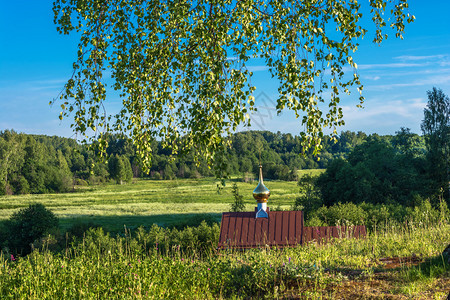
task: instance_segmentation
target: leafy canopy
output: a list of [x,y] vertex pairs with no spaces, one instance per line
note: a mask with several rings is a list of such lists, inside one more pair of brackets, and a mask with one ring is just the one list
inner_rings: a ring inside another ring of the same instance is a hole
[[446,200],[450,202],[450,186],[449,184],[450,178],[450,98],[440,89],[434,87],[432,90],[427,91],[428,99],[427,105],[424,111],[424,118],[422,121],[421,126],[425,139],[427,149],[428,173],[435,185],[436,194],[443,193]]
[[[324,128],[329,127],[336,133],[336,127],[344,124],[342,110],[339,106],[341,94],[349,94],[352,86],[361,91],[363,87],[356,72],[357,66],[351,55],[358,47],[358,40],[366,34],[368,27],[362,25],[361,4],[356,0],[247,0],[243,1],[217,0],[208,1],[200,0],[159,1],[153,0],[55,0],[53,9],[58,32],[65,34],[76,31],[81,33],[78,49],[78,59],[73,65],[73,74],[60,95],[62,112],[60,118],[72,116],[74,132],[98,141],[97,146],[103,151],[106,146],[105,132],[123,132],[132,139],[138,150],[144,167],[151,166],[150,142],[158,138],[176,154],[193,150],[204,153],[210,163],[220,164],[215,154],[221,153],[229,142],[226,137],[240,125],[250,125],[249,113],[255,110],[254,87],[251,82],[252,73],[248,67],[252,57],[264,60],[273,77],[279,81],[277,107],[279,113],[285,108],[293,110],[303,126],[303,146],[305,150],[312,149],[314,153],[320,152]],[[402,37],[405,23],[415,18],[407,12],[408,0],[369,0],[370,16],[376,28],[374,42],[379,43],[387,37],[386,27],[392,27],[398,37]],[[111,88],[120,93],[124,106],[117,115],[107,114],[103,104]],[[345,66],[354,70],[352,76],[344,76]],[[105,79],[110,73],[112,85],[108,88]]]

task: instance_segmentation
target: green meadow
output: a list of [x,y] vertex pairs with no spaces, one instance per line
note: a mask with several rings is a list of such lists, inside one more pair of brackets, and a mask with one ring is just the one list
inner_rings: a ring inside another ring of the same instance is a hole
[[[387,220],[382,230],[370,231],[365,239],[339,239],[323,245],[313,243],[288,249],[266,248],[245,251],[217,250],[218,224],[209,225],[204,222],[197,228],[170,229],[171,225],[189,224],[189,220],[220,221],[221,213],[229,210],[233,199],[231,188],[235,182],[244,198],[247,210],[253,210],[255,205],[252,192],[258,182],[243,183],[239,178],[231,178],[218,192],[217,181],[211,177],[195,180],[137,180],[125,185],[78,186],[72,193],[60,194],[0,196],[0,220],[5,221],[14,212],[33,203],[42,203],[59,217],[62,233],[55,237],[49,236],[36,243],[36,251],[26,256],[13,256],[6,248],[0,252],[0,294],[2,299],[156,299],[319,299],[445,299],[450,289],[450,257],[441,254],[450,241],[450,227],[448,220],[435,224],[423,224],[415,222],[400,223]],[[268,181],[264,182],[271,191],[269,207],[288,209],[299,195],[296,182]],[[104,228],[91,229],[77,238],[64,235],[65,230],[80,222],[98,225]]]
[[[200,179],[154,180],[135,180],[131,183],[122,185],[112,184],[93,186],[76,186],[74,192],[60,194],[16,195],[0,197],[0,221],[6,220],[16,211],[33,203],[41,203],[54,212],[60,220],[61,227],[65,229],[77,222],[91,222],[102,226],[106,229],[113,231],[123,230],[125,224],[128,228],[135,228],[139,226],[150,226],[154,223],[160,226],[170,226],[184,221],[184,219],[200,215],[219,222],[222,212],[229,211],[233,198],[231,191],[233,183],[237,184],[240,193],[243,197],[247,210],[253,210],[256,203],[252,196],[252,191],[257,186],[257,181],[246,183],[236,178],[229,179],[225,182],[225,186],[221,186],[220,182],[212,178],[204,178]],[[266,181],[265,183],[271,191],[269,206],[276,206],[286,209],[292,205],[298,195],[298,189],[296,182],[276,181]],[[322,170],[305,170],[309,172],[322,172]],[[218,191],[217,185],[222,188]]]

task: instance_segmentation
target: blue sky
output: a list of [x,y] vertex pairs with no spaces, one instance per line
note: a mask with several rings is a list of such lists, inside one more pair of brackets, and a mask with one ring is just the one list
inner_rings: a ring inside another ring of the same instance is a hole
[[[448,15],[450,8],[450,2],[445,0],[427,1],[410,1],[410,12],[416,16],[416,21],[408,25],[403,40],[390,38],[379,46],[372,43],[371,32],[361,43],[360,49],[354,56],[364,87],[365,104],[363,109],[356,108],[358,95],[354,94],[345,98],[342,103],[346,125],[339,128],[338,132],[343,130],[362,131],[368,133],[393,134],[402,127],[409,127],[414,133],[420,133],[420,123],[423,117],[423,110],[427,102],[426,91],[435,86],[441,88],[448,96],[450,92],[450,19]],[[71,137],[70,119],[59,121],[59,105],[49,106],[49,101],[56,97],[67,79],[71,76],[72,64],[76,58],[77,42],[76,35],[64,36],[57,33],[53,22],[52,1],[12,1],[0,0],[0,130],[11,129],[24,133],[55,135]],[[277,82],[270,77],[265,67],[255,62],[252,68],[255,75],[252,81],[257,88],[255,95],[259,113],[252,115],[253,129],[287,132],[298,134],[302,128],[300,120],[296,120],[292,113],[286,111],[277,117],[274,110],[277,93]],[[119,102],[114,96],[107,100],[117,107]]]

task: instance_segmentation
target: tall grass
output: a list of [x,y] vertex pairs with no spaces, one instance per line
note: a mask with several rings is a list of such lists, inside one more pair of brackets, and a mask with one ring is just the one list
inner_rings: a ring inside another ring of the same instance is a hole
[[[290,297],[331,298],[346,295],[342,288],[347,283],[354,283],[372,285],[372,290],[377,289],[372,283],[383,279],[375,277],[382,272],[390,280],[379,287],[380,296],[388,294],[413,297],[443,293],[438,284],[450,284],[450,267],[440,254],[449,242],[450,227],[447,223],[434,226],[421,227],[414,225],[407,225],[369,234],[366,239],[337,239],[325,245],[309,244],[301,247],[281,249],[267,248],[244,251],[229,250],[219,251],[215,249],[215,243],[201,243],[202,230],[206,232],[204,240],[212,239],[219,233],[210,226],[202,225],[203,229],[191,229],[191,235],[197,236],[197,241],[189,245],[183,244],[183,240],[190,240],[178,231],[178,236],[167,229],[140,230],[132,235],[127,231],[120,236],[113,237],[99,229],[88,231],[85,236],[59,253],[51,253],[45,246],[26,257],[12,258],[8,252],[0,254],[0,295],[4,298],[52,299],[56,298],[89,299],[109,298],[114,299],[172,299],[263,298]],[[404,266],[391,270],[385,270],[380,257],[406,256],[420,257],[425,261],[418,266]],[[170,243],[178,238],[179,243]]]

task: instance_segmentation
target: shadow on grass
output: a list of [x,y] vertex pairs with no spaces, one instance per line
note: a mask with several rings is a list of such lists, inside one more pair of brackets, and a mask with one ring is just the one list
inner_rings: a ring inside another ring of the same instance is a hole
[[198,226],[202,221],[206,221],[207,225],[212,225],[214,223],[220,223],[221,219],[221,213],[200,213],[190,214],[165,214],[146,216],[81,216],[77,218],[59,218],[60,226],[63,231],[65,231],[76,224],[91,224],[102,227],[106,230],[112,233],[123,232],[125,227],[132,230],[136,229],[141,226],[148,230],[154,223],[160,227],[181,229],[188,226]]
[[414,281],[421,280],[427,278],[433,278],[442,277],[445,273],[447,276],[450,275],[450,265],[447,260],[443,255],[436,255],[438,256],[431,257],[426,259],[422,262],[416,265],[411,266],[403,269],[405,279],[409,281]]
[[[445,277],[450,276],[450,265],[447,261],[447,259],[442,255],[435,256],[422,259],[416,256],[406,257],[402,257],[382,258],[378,260],[382,265],[379,265],[373,268],[373,273],[378,275],[387,274],[396,274],[398,280],[412,282],[432,278]],[[325,272],[340,273],[350,279],[355,279],[363,277],[370,274],[370,272],[365,275],[365,270],[352,268],[329,268],[325,267]]]

